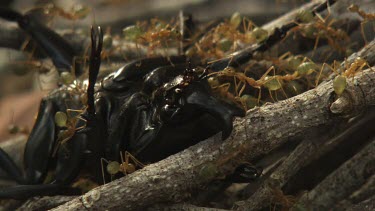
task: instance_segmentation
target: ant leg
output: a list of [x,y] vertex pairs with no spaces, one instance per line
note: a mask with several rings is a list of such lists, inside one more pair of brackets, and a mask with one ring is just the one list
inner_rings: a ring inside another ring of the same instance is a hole
[[273,66],[272,66],[268,69],[267,70],[258,81],[261,81],[259,82],[264,83],[265,76],[266,77],[269,73],[269,72],[273,70],[274,71],[275,71],[275,67]]
[[282,92],[285,98],[288,98],[288,96],[283,87],[279,80],[278,81],[278,82],[280,86]]
[[259,89],[259,92],[257,100],[257,104],[259,105],[260,104],[261,94],[261,87],[257,88]]
[[145,167],[145,164],[144,164],[137,159],[131,154],[127,151],[124,152],[125,158],[129,163],[129,159],[131,159],[135,164],[141,168]]
[[320,37],[319,33],[315,40],[313,51],[312,56],[313,57],[318,46],[320,38]]
[[238,91],[240,84],[240,82],[237,82],[237,80],[235,76],[233,76],[235,91],[235,95],[238,96],[239,96],[239,91]]
[[243,81],[242,84],[242,86],[239,92],[239,96],[242,96],[242,94],[246,87],[246,85]]
[[[121,165],[120,168],[123,173],[125,176],[129,174],[134,172],[136,170],[137,166],[141,168],[143,168],[145,165],[139,161],[127,151],[124,152],[124,157],[123,154],[120,152]],[[133,163],[130,162],[131,159]]]
[[322,74],[324,67],[328,67],[329,68],[338,75],[340,74],[333,68],[329,65],[325,63],[324,62],[319,72],[319,74],[316,80],[315,81],[315,86],[318,86],[320,78]]
[[267,90],[269,91],[269,94],[273,102],[276,102],[274,98],[273,97],[271,90]]
[[125,160],[121,152],[120,153],[121,164],[122,166],[121,171],[123,172],[126,177],[127,173],[127,170],[129,162],[128,158],[125,154]]
[[108,162],[105,158],[101,158],[100,160],[101,164],[101,168],[102,174],[103,184],[106,184],[105,178],[104,167],[104,161],[108,166],[109,162],[109,160]]
[[289,51],[285,53],[280,56],[279,55],[279,60],[282,60],[290,56],[293,56],[293,54]]
[[365,20],[361,22],[361,32],[363,39],[365,43],[366,46],[368,43],[368,39],[367,41],[366,35],[364,30],[365,24],[369,21]]

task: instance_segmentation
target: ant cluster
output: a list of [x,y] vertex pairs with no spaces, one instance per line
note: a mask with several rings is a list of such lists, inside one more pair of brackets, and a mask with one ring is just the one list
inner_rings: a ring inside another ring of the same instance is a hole
[[122,31],[123,36],[112,36],[109,28],[103,38],[104,56],[102,57],[108,58],[114,55],[121,55],[125,60],[129,60],[135,57],[126,52],[131,48],[136,52],[136,57],[168,56],[177,54],[177,48],[182,40],[182,36],[179,28],[180,28],[176,21],[167,22],[156,18],[154,18],[149,21],[138,22],[134,25],[126,26]]
[[[353,76],[367,66],[367,62],[362,58],[358,58],[352,63],[345,66],[343,71],[339,71],[335,61],[331,64],[314,60],[303,54],[295,54],[291,52],[264,53],[254,52],[253,59],[238,67],[228,66],[218,71],[212,71],[208,70],[207,79],[214,92],[219,96],[241,106],[246,110],[266,103],[285,99],[302,93],[317,86],[331,74],[336,74],[333,84],[336,94],[341,95],[346,87],[347,79]],[[135,44],[135,50],[139,56],[153,57],[157,55],[170,56],[182,53],[189,57],[198,59],[201,64],[209,64],[222,59],[234,57],[236,52],[249,46],[260,45],[270,37],[272,33],[258,26],[238,13],[234,13],[230,19],[217,24],[209,24],[200,31],[196,29],[187,40],[183,35],[181,21],[172,20],[171,22],[155,19],[145,22],[139,22],[123,29],[123,36],[112,36],[109,28],[104,36],[102,59],[108,59],[119,52],[124,59],[128,59],[126,55],[122,53],[121,43],[126,42]],[[296,39],[296,36],[301,36],[314,42],[311,52],[317,50],[323,39],[333,50],[346,54],[348,49],[344,46],[350,46],[351,42],[347,31],[334,25],[336,20],[329,18],[329,13],[325,19],[313,11],[302,10],[295,17],[296,26],[287,33],[287,38]],[[60,84],[69,88],[65,94],[69,95],[70,102],[66,102],[66,112],[56,112],[55,117],[55,123],[61,130],[58,136],[59,146],[63,144],[71,138],[77,130],[85,127],[85,121],[81,117],[87,106],[87,97],[86,93],[87,85],[85,81],[76,80],[73,72],[61,72],[60,77]],[[121,162],[102,160],[102,174],[105,183],[105,174],[110,175],[112,179],[117,173],[127,174],[132,173],[137,168],[142,168],[144,165],[126,151],[123,157],[121,153]],[[67,12],[58,7],[46,6],[41,9],[46,14],[58,15],[69,20],[76,20],[84,18],[88,13],[89,9],[83,7],[79,10]],[[375,15],[366,13],[357,6],[353,5],[347,9],[361,16],[364,22],[374,20]],[[180,44],[187,41],[187,45]],[[255,66],[262,66],[261,70]],[[262,62],[267,65],[258,65]],[[180,46],[185,46],[184,50]]]
[[[269,52],[263,53],[258,53],[253,56],[253,60],[244,65],[235,68],[230,66],[226,67],[220,71],[210,73],[209,83],[218,95],[243,106],[246,110],[263,104],[267,102],[273,102],[286,99],[299,94],[316,87],[321,82],[327,79],[332,74],[337,75],[333,81],[333,86],[336,94],[341,95],[346,88],[347,78],[353,78],[355,74],[364,69],[368,65],[365,59],[359,57],[348,65],[344,57],[339,61],[328,62],[319,60],[315,61],[306,54],[294,54],[290,52],[286,52],[280,56],[280,52],[272,52],[276,48],[272,48]],[[256,26],[250,21],[245,18],[241,19],[239,15],[235,13],[230,20],[220,24],[196,43],[194,47],[196,52],[205,60],[219,60],[224,57],[231,58],[236,50],[241,47],[243,42],[247,45],[256,45],[267,39],[269,35],[266,31]],[[301,10],[295,17],[296,26],[289,30],[285,39],[298,39],[290,34],[300,35],[304,38],[311,39],[314,43],[313,48],[309,49],[313,55],[322,40],[330,46],[330,50],[336,51],[342,55],[347,56],[349,49],[345,47],[351,45],[351,41],[347,31],[334,25],[337,20],[329,19],[329,13],[326,18],[322,18],[318,13],[306,10]],[[372,18],[372,14],[366,14],[356,6],[351,5],[347,10],[358,13],[366,21]],[[262,66],[264,71],[258,70],[255,64],[259,64],[266,61],[267,67]],[[343,62],[344,70],[340,72],[338,62]],[[243,29],[239,28],[240,23],[243,23]],[[262,95],[265,91],[269,95]]]
[[230,20],[226,20],[216,26],[211,28],[208,32],[201,36],[197,35],[197,40],[192,47],[187,50],[186,54],[189,56],[199,56],[202,62],[213,61],[211,60],[220,59],[246,46],[264,41],[268,36],[268,32],[262,28],[258,27],[251,21],[246,18],[242,18],[240,14],[237,12],[231,16]]

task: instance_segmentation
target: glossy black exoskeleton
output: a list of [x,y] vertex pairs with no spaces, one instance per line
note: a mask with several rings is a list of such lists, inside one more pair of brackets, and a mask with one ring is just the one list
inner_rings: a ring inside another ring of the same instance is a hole
[[[0,197],[24,198],[35,195],[47,195],[59,193],[63,187],[68,187],[80,172],[86,171],[101,183],[101,158],[112,161],[120,161],[120,152],[128,151],[140,161],[146,163],[154,162],[162,159],[221,131],[224,140],[230,135],[232,128],[232,121],[235,116],[244,116],[244,111],[240,108],[217,99],[213,96],[204,75],[189,67],[184,56],[160,57],[143,59],[131,62],[112,74],[95,84],[100,65],[100,56],[102,44],[102,33],[100,28],[98,32],[92,31],[92,46],[89,71],[89,84],[87,90],[87,107],[82,116],[86,119],[86,127],[72,136],[68,141],[58,142],[58,136],[65,128],[56,126],[54,119],[56,112],[83,107],[78,100],[72,108],[67,108],[66,100],[76,99],[78,94],[72,91],[72,86],[64,86],[52,92],[42,100],[37,120],[26,145],[24,157],[25,169],[25,176],[16,166],[8,155],[1,150],[0,157],[0,167],[8,172],[20,185],[0,190]],[[71,64],[70,58],[61,56],[67,52],[58,52],[64,49],[45,50],[50,53],[55,64]],[[50,31],[45,30],[43,37],[34,36],[35,40],[46,45],[54,40],[48,40]],[[54,176],[51,183],[43,184],[49,171],[54,171]],[[28,20],[28,18],[10,10],[8,13],[17,18]]]
[[[78,87],[64,86],[52,92],[42,100],[36,122],[27,142],[24,154],[25,172],[19,169],[7,153],[0,149],[0,168],[6,171],[19,185],[0,189],[0,198],[25,198],[36,195],[51,195],[67,193],[69,186],[81,172],[86,172],[99,182],[102,182],[101,158],[111,161],[120,161],[120,152],[128,151],[140,161],[146,163],[155,162],[222,131],[222,139],[228,138],[232,130],[232,121],[235,116],[244,116],[244,111],[239,107],[229,104],[214,97],[206,80],[205,72],[201,73],[188,65],[184,56],[161,57],[141,59],[129,63],[101,81],[95,82],[99,71],[103,36],[99,27],[98,31],[92,30],[92,43],[86,104],[79,100],[82,94],[71,90]],[[50,57],[55,65],[62,71],[71,70],[76,53],[67,42],[54,32],[31,18],[8,9],[0,9],[0,17],[10,21],[16,21]],[[249,59],[254,51],[263,51],[284,37],[288,30],[294,27],[297,23],[291,23],[275,31],[263,44],[243,50],[234,55],[229,59],[224,59],[210,64],[208,68],[217,72],[227,66],[241,65]],[[59,135],[62,131],[81,127],[82,121],[77,123],[71,128],[58,127],[54,120],[56,112],[80,108],[85,105],[86,109],[82,116],[85,120],[85,127],[69,136],[69,140],[61,141]],[[243,176],[238,179],[258,177],[261,172],[249,167],[243,167],[238,170]],[[53,177],[45,184],[48,172],[53,172]],[[72,105],[67,106],[67,101],[73,101]],[[76,74],[81,74],[79,69]]]

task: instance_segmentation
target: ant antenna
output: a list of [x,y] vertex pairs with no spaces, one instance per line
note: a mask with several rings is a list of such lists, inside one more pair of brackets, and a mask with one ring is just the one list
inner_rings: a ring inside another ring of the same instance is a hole
[[203,72],[198,78],[198,80],[204,80],[209,76],[209,72],[210,66],[209,65],[207,66],[206,67],[203,71]]
[[191,59],[189,58],[188,57],[186,61],[187,63],[187,67],[184,72],[184,75],[189,75],[193,72],[192,68]]

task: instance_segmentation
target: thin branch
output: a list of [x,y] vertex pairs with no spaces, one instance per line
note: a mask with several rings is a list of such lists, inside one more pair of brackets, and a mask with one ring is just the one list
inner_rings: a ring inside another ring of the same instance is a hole
[[374,204],[375,199],[375,195],[374,195],[368,199],[365,200],[357,204],[346,207],[345,211],[373,211],[375,208],[375,202]]
[[336,211],[337,210],[342,210],[347,207],[352,206],[356,204],[360,203],[367,200],[369,198],[371,198],[371,196],[375,196],[375,174],[369,178],[365,184],[349,196],[347,199],[343,200],[335,206]]
[[306,208],[312,208],[320,210],[325,210],[330,208],[334,205],[340,200],[354,191],[359,187],[364,184],[369,177],[375,173],[373,165],[375,161],[375,154],[373,153],[375,150],[375,140],[374,140],[365,147],[351,159],[345,163],[325,179],[316,187],[312,190],[302,196],[298,202],[299,206],[302,206]]

